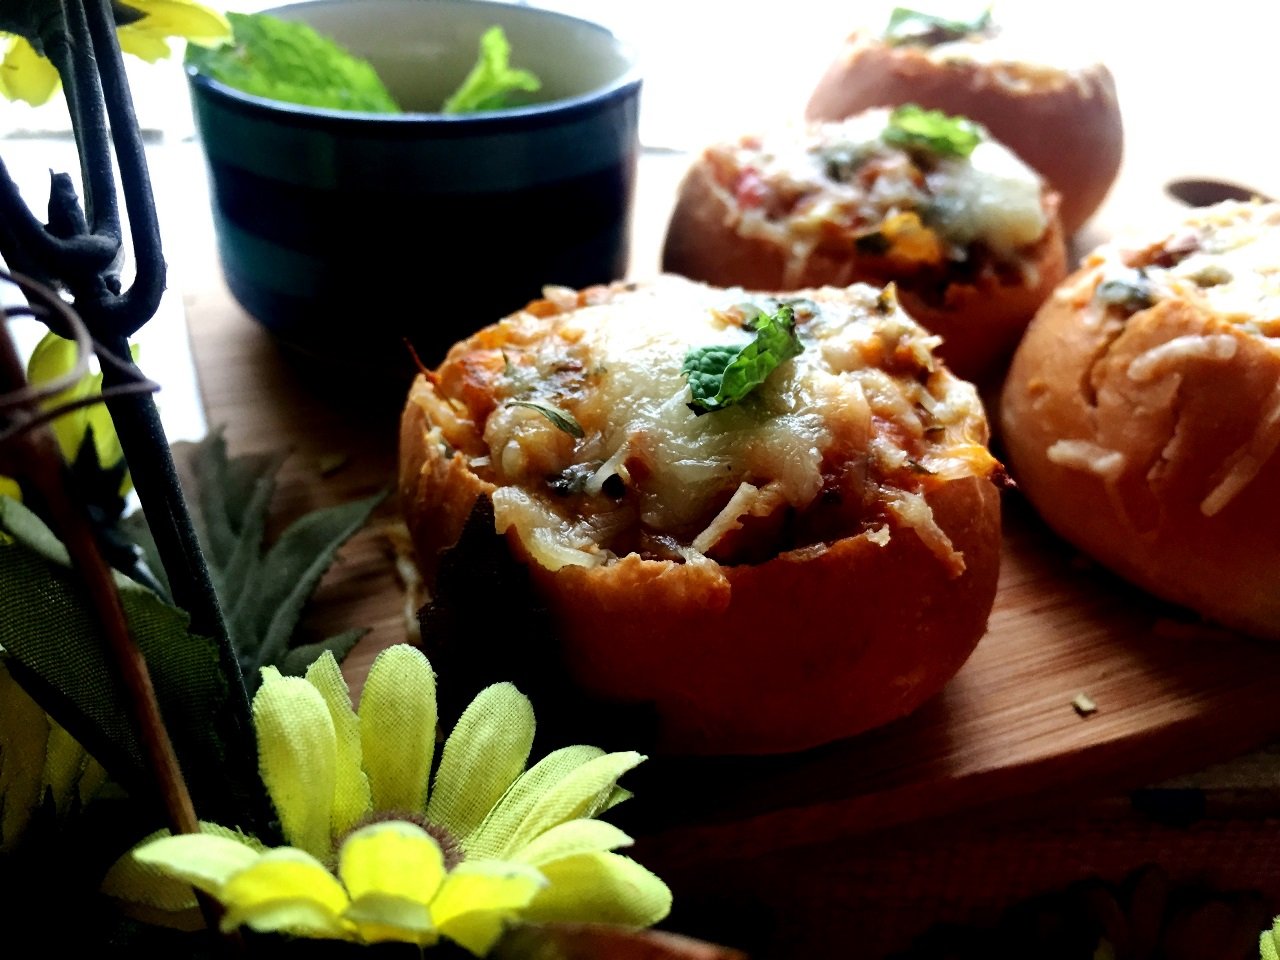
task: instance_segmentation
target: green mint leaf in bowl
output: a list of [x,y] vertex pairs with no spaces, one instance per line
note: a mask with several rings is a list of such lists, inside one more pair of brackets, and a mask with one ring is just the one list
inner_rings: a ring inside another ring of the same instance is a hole
[[518,92],[537,92],[541,87],[541,82],[533,73],[522,69],[512,69],[509,64],[510,45],[501,27],[495,26],[488,29],[481,37],[479,59],[459,88],[443,104],[443,113],[453,114],[501,109],[511,105],[511,94]]
[[230,14],[226,17],[234,30],[232,42],[216,47],[189,46],[185,63],[201,74],[241,91],[266,98],[313,107],[374,113],[400,113],[400,109],[370,64],[356,57],[306,24],[284,20],[265,14]]
[[686,354],[681,370],[689,385],[693,400],[687,405],[698,416],[735,405],[763,383],[770,373],[787,360],[802,352],[803,347],[794,331],[795,323],[793,307],[783,304],[775,314],[762,313],[744,326],[755,333],[755,338],[745,346],[715,345],[693,349]]
[[885,143],[913,152],[922,152],[938,156],[967,158],[984,138],[984,131],[980,126],[967,118],[951,116],[936,110],[926,110],[915,104],[907,104],[894,110],[890,116],[888,125],[881,137]]

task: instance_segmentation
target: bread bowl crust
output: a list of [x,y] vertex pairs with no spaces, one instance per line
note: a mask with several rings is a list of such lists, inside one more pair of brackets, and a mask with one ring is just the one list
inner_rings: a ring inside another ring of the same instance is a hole
[[663,269],[718,286],[740,286],[757,291],[780,291],[863,282],[879,286],[895,282],[901,304],[914,319],[944,339],[938,351],[950,368],[963,378],[980,382],[1002,373],[1028,322],[1051,291],[1067,274],[1067,252],[1058,212],[1059,198],[1053,191],[1043,191],[1041,201],[1049,225],[1041,239],[1021,252],[1034,269],[1030,277],[982,273],[974,283],[953,282],[938,291],[936,277],[918,280],[880,256],[862,253],[852,243],[838,254],[822,245],[812,251],[797,271],[790,261],[790,250],[772,238],[740,232],[741,213],[730,192],[719,183],[706,153],[693,162],[681,183],[667,231],[663,255]]
[[854,31],[818,82],[805,109],[809,120],[838,120],[873,107],[911,103],[969,117],[985,125],[993,135],[1048,180],[1062,196],[1061,215],[1065,234],[1070,237],[1094,214],[1105,198],[1118,174],[1123,152],[1123,126],[1113,77],[1105,65],[1097,63],[1061,72],[1060,79],[1021,84],[1008,83],[999,68],[975,60],[937,61],[927,48],[909,45],[891,46],[871,31]]
[[[654,705],[659,722],[659,750],[698,754],[783,752],[803,749],[854,734],[905,715],[938,691],[966,660],[983,633],[996,591],[1000,540],[999,492],[989,475],[940,481],[923,495],[938,524],[963,557],[962,573],[946,563],[909,526],[891,520],[888,541],[864,533],[783,552],[762,563],[725,566],[706,558],[687,563],[630,554],[594,568],[564,566],[552,571],[532,558],[513,528],[504,539],[515,557],[525,563],[558,628],[563,662],[581,688],[612,701]],[[401,421],[400,502],[426,581],[432,585],[438,553],[456,541],[475,502],[497,488],[472,472],[470,455],[440,442],[440,419],[458,414],[426,374],[413,383]],[[466,341],[449,353],[455,358],[469,349]]]
[[[1134,584],[1228,626],[1263,637],[1280,640],[1280,515],[1275,494],[1280,488],[1280,455],[1275,446],[1276,429],[1261,429],[1268,420],[1280,422],[1280,347],[1199,303],[1167,298],[1117,324],[1089,320],[1089,302],[1103,275],[1103,264],[1094,263],[1077,272],[1045,303],[1016,352],[1000,403],[1002,434],[1014,479],[1046,521],[1063,537]],[[1128,372],[1136,359],[1177,337],[1227,337],[1236,343],[1230,358],[1191,358],[1165,364],[1159,376],[1135,381]],[[1054,461],[1049,449],[1063,440],[1077,440],[1123,454],[1123,468],[1099,474]],[[1250,480],[1210,516],[1204,507],[1226,476],[1244,456],[1260,461]]]

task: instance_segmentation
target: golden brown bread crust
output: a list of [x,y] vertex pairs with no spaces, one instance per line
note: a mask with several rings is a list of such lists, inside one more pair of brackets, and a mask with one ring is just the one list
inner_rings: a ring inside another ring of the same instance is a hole
[[[553,572],[532,559],[513,528],[505,536],[514,555],[530,567],[532,579],[560,629],[564,662],[582,688],[615,701],[655,704],[663,750],[685,753],[755,753],[800,750],[862,731],[907,714],[939,690],[968,657],[983,632],[995,596],[1000,546],[1000,495],[989,476],[968,476],[935,484],[924,496],[939,526],[963,555],[963,572],[957,575],[911,528],[895,523],[886,543],[866,533],[788,551],[762,563],[726,567],[707,559],[687,563],[629,555],[593,568],[564,566]],[[475,429],[434,386],[437,375],[418,377],[406,403],[401,425],[400,500],[428,585],[433,580],[436,554],[456,541],[477,497],[491,495],[496,487],[476,476],[461,442],[441,444],[438,437]],[[484,330],[449,353],[455,360],[489,334]]]
[[1123,128],[1113,77],[1100,63],[1067,73],[1060,84],[1038,83],[1016,87],[1002,81],[999,69],[974,61],[936,62],[926,49],[911,45],[891,46],[871,32],[859,31],[852,34],[816,86],[805,112],[809,120],[838,120],[876,106],[892,106],[909,103],[970,117],[986,126],[994,136],[1049,181],[1062,197],[1061,217],[1066,235],[1071,237],[1103,202],[1118,172],[1123,152]]
[[1042,302],[1067,273],[1066,245],[1058,215],[1059,196],[1047,189],[1041,199],[1049,225],[1044,237],[1024,254],[1036,266],[1031,280],[1009,272],[980,274],[973,282],[951,282],[939,291],[934,277],[919,281],[885,258],[861,252],[852,243],[838,255],[821,246],[808,255],[799,273],[790,272],[789,250],[768,236],[742,234],[738,228],[741,216],[730,193],[718,183],[706,153],[693,163],[682,181],[665,240],[663,269],[721,287],[740,286],[753,290],[776,291],[864,282],[879,286],[895,282],[901,304],[913,318],[945,341],[937,352],[954,372],[966,380],[983,381],[1002,373],[1028,322]]
[[[1119,322],[1092,322],[1087,307],[1104,268],[1093,264],[1072,276],[1038,313],[1015,356],[1001,402],[1002,434],[1015,480],[1047,522],[1063,537],[1139,586],[1229,626],[1261,636],[1280,639],[1280,456],[1263,426],[1269,418],[1280,421],[1280,350],[1265,339],[1197,304],[1179,299],[1166,299]],[[1152,349],[1180,337],[1227,337],[1236,342],[1231,356],[1189,357],[1163,364],[1158,376],[1130,376],[1131,364]],[[1113,457],[1100,473],[1070,465],[1071,457],[1050,457],[1049,450],[1063,441],[1082,441],[1123,455],[1122,469]],[[1248,458],[1260,462],[1256,473],[1224,506],[1212,495],[1232,469]]]

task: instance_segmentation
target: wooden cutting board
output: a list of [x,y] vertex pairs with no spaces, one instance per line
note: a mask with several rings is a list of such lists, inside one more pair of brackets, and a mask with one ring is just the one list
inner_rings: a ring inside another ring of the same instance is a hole
[[[665,870],[689,861],[734,860],[970,809],[994,816],[1095,798],[1224,760],[1280,737],[1275,684],[1280,675],[1280,648],[1194,624],[1186,614],[1152,600],[1086,562],[1044,528],[1015,493],[1006,497],[1006,538],[999,592],[987,634],[968,663],[942,694],[911,717],[875,732],[801,755],[689,761],[655,757],[629,777],[643,798],[626,817],[640,839],[637,856]],[[205,229],[207,216],[196,211],[188,221],[183,275],[191,336],[209,423],[225,426],[232,453],[291,448],[278,503],[282,521],[306,508],[345,499],[393,484],[396,410],[360,410],[355,394],[308,377],[237,306],[223,286]],[[354,541],[321,587],[308,617],[329,633],[356,624],[373,628],[347,662],[347,674],[358,685],[377,650],[406,638],[404,602],[387,541],[375,528]],[[662,231],[686,157],[653,152],[642,159],[633,276],[655,272]],[[1170,175],[1127,167],[1116,195],[1096,224],[1137,223],[1171,213],[1176,206],[1159,188]],[[1082,717],[1071,703],[1081,693],[1098,705],[1095,713]],[[1076,243],[1085,250],[1109,231],[1097,224]]]

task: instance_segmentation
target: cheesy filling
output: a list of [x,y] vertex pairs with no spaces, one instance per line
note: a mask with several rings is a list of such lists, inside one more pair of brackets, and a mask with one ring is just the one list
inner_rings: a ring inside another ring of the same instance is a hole
[[1003,264],[1029,269],[1031,261],[1020,253],[1044,236],[1048,223],[1041,201],[1042,184],[1038,176],[1002,145],[985,139],[967,157],[927,156],[884,143],[882,138],[890,112],[877,109],[842,122],[809,127],[802,136],[750,137],[711,149],[707,155],[719,183],[731,196],[740,235],[765,237],[790,249],[793,272],[798,277],[806,259],[820,249],[847,257],[855,247],[864,256],[883,256],[899,270],[935,270],[992,256]]
[[580,296],[560,290],[490,330],[469,353],[451,356],[436,377],[436,388],[471,420],[480,443],[454,439],[449,448],[465,448],[472,471],[497,487],[492,497],[498,531],[514,530],[533,557],[549,569],[600,564],[628,554],[687,562],[751,563],[794,549],[850,536],[909,526],[956,573],[964,563],[933,519],[925,493],[959,476],[988,476],[997,466],[985,447],[985,420],[974,388],[936,367],[931,352],[937,341],[898,309],[892,295],[867,287],[822,291],[791,302],[802,351],[776,368],[741,403],[696,416],[682,365],[689,351],[715,345],[745,345],[753,336],[743,322],[757,310],[776,311],[778,300],[666,278],[641,289],[597,288]]

